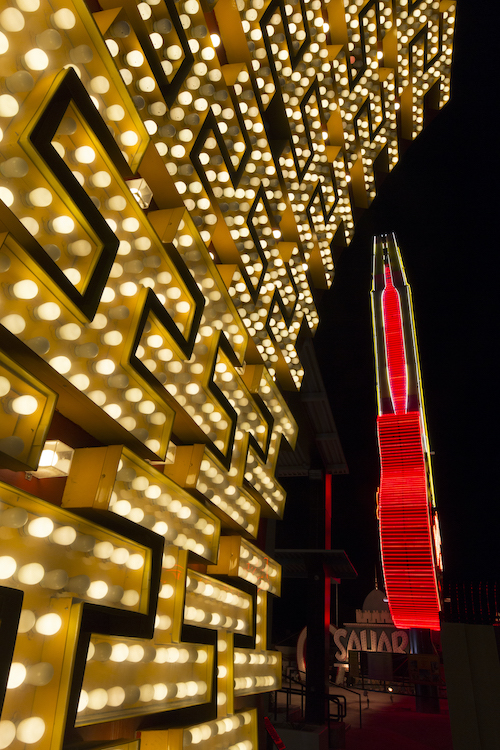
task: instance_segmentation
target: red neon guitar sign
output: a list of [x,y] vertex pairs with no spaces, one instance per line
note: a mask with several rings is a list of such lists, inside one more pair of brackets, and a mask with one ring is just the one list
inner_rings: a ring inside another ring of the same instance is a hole
[[375,238],[372,300],[379,409],[377,420],[381,473],[378,503],[382,560],[390,611],[396,627],[439,629],[440,596],[437,575],[439,552],[435,547],[436,539],[433,529],[437,522],[433,499],[432,478],[425,431],[425,419],[409,287],[406,282],[403,265],[394,235]]

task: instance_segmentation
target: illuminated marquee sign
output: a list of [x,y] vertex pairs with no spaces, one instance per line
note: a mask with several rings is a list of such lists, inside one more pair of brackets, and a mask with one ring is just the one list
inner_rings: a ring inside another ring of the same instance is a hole
[[[257,748],[257,714],[250,697],[280,685],[280,654],[267,649],[267,598],[280,592],[280,567],[255,546],[261,518],[280,519],[286,496],[274,473],[282,438],[294,446],[298,429],[282,391],[299,389],[304,373],[295,345],[302,326],[313,334],[318,324],[314,291],[332,285],[335,251],[354,236],[353,208],[367,206],[375,194],[375,171],[398,162],[398,137],[414,138],[422,128],[424,96],[439,108],[449,99],[454,3],[320,0],[150,1],[16,0],[0,9],[0,53],[3,81],[0,98],[0,465],[6,469],[0,495],[0,602],[2,642],[0,689],[6,684],[0,728],[0,748],[61,749],[66,727],[75,727],[81,739],[106,744],[113,720],[130,732],[113,746],[133,750],[143,746],[244,750]],[[168,715],[163,727],[134,736],[144,716]],[[91,436],[93,448],[64,432],[69,420]],[[32,473],[31,494],[17,487],[11,471]],[[53,495],[55,484],[67,475],[64,493]]]
[[377,386],[379,413],[377,420],[381,468],[381,474],[378,504],[382,558],[387,595],[392,618],[397,627],[439,629],[440,594],[438,576],[441,570],[441,559],[439,529],[433,488],[431,466],[410,289],[407,283],[400,253],[394,235],[382,235],[374,239],[373,287],[371,292],[377,371]]

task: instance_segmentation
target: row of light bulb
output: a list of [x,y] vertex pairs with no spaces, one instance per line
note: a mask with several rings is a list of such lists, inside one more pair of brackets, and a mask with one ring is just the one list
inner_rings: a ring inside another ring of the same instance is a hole
[[248,676],[244,677],[238,677],[234,679],[234,685],[235,693],[237,693],[254,689],[265,688],[271,688],[277,685],[277,678],[272,675],[261,675],[253,677]]
[[199,596],[211,598],[215,601],[231,605],[237,608],[248,609],[250,605],[250,597],[237,589],[230,590],[226,588],[219,582],[213,582],[202,580],[194,571],[190,571],[190,575],[186,579],[186,587],[187,591]]
[[[122,586],[109,584],[102,580],[92,580],[86,575],[78,575],[70,577],[65,569],[46,570],[42,564],[33,562],[18,567],[16,560],[11,555],[2,555],[0,559],[0,580],[6,580],[13,579],[22,584],[32,586],[39,584],[45,589],[55,591],[65,591],[96,600],[106,599],[111,602],[119,602],[125,606],[135,606],[139,600],[139,593],[133,589],[125,590]],[[141,555],[130,555],[127,561],[130,569],[137,569],[143,565],[143,559]]]
[[234,664],[239,665],[237,664],[261,665],[265,664],[274,665],[278,664],[278,657],[275,655],[267,653],[255,653],[235,650],[234,655]]
[[118,565],[123,565],[132,570],[140,570],[144,564],[144,558],[142,554],[138,553],[131,554],[126,548],[116,547],[109,541],[97,541],[94,537],[87,534],[81,534],[72,526],[57,526],[52,519],[47,516],[38,516],[29,520],[29,514],[25,509],[18,507],[4,507],[0,515],[0,525],[19,530],[34,538],[44,539],[64,547],[72,546],[73,549],[89,554],[93,554],[96,558],[104,561],[109,560]]
[[107,689],[101,688],[95,688],[89,691],[81,690],[78,708],[78,714],[87,711],[101,711],[107,708],[117,708],[123,705],[131,705],[139,702],[148,703],[169,701],[173,702],[205,695],[207,691],[207,684],[203,681],[192,681],[166,683],[160,682],[155,684],[145,683],[141,685],[131,685],[126,687],[116,686]]
[[[242,592],[236,590],[232,591],[198,578],[191,570],[186,580],[186,604],[184,612],[185,620],[197,623],[204,623],[209,627],[222,627],[227,630],[233,630],[237,632],[248,632],[250,627],[248,615],[237,610],[250,610],[250,597]],[[217,602],[217,611],[213,609]],[[199,599],[203,603],[199,607]],[[245,614],[242,620],[241,614]]]
[[[238,750],[252,750],[254,744],[249,740],[244,740],[232,745],[228,747],[227,742],[232,742],[233,738],[226,736],[243,728],[250,725],[256,719],[252,712],[246,712],[229,716],[210,722],[190,727],[183,732],[183,747],[200,744],[200,742],[221,736],[225,736],[225,745],[228,749],[235,748]],[[214,746],[219,748],[219,744]]]
[[159,664],[192,663],[205,664],[208,658],[207,651],[193,647],[189,649],[179,646],[157,647],[150,643],[143,645],[132,642],[128,643],[122,642],[111,643],[107,641],[91,641],[88,648],[87,661],[102,662],[110,661],[114,663],[121,663],[125,662],[136,663],[142,662],[147,663],[153,662]]
[[210,628],[223,628],[228,631],[233,631],[241,633],[248,631],[248,622],[239,618],[235,618],[216,612],[212,612],[199,608],[187,606],[184,611],[184,621],[200,625],[204,625]]

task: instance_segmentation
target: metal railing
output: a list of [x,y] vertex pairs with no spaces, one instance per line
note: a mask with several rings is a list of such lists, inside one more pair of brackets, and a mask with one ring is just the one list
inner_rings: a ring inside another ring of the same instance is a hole
[[[342,686],[342,690],[352,693],[357,696],[359,703],[359,727],[361,730],[362,726],[362,708],[361,695],[355,690]],[[330,682],[330,685],[335,686],[333,685],[335,684]],[[343,695],[344,699],[345,701],[345,695],[344,697]]]
[[[300,695],[300,699],[301,715],[304,716],[305,688],[304,683],[299,680],[292,677],[292,672],[297,670],[287,669],[288,674],[284,674],[283,677],[288,680],[288,686],[284,686],[282,682],[282,687],[274,692],[274,719],[277,720],[278,704],[278,693],[286,693],[286,720],[288,723],[290,710],[290,699],[292,695]],[[300,686],[300,690],[292,687],[292,683]]]
[[[305,673],[297,669],[288,669],[286,674],[282,675],[288,681],[288,685],[282,685],[280,689],[273,691],[274,699],[274,719],[277,720],[278,708],[278,693],[283,693],[286,695],[285,722],[289,720],[292,696],[296,695],[300,696],[300,707],[301,717],[304,717],[304,708],[306,696],[305,682],[300,679],[301,674],[305,677]],[[325,699],[328,703],[327,717],[328,727],[332,721],[337,723],[343,721],[347,714],[347,703],[346,696],[340,693],[334,694],[329,694],[325,695]],[[362,719],[361,696],[357,691],[342,687],[342,689],[357,696],[359,703],[359,725],[362,729]],[[332,704],[336,705],[336,712],[332,715]],[[292,684],[298,686],[293,688]],[[332,682],[328,684],[334,686]]]

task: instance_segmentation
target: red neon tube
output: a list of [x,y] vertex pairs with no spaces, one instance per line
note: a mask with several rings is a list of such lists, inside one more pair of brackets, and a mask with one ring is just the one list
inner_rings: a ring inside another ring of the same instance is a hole
[[399,628],[427,628],[440,630],[439,612],[440,608],[435,570],[429,514],[426,471],[423,453],[419,411],[400,415],[392,414],[378,416],[378,429],[381,465],[381,479],[379,495],[379,517],[383,567],[390,610],[395,625]]

